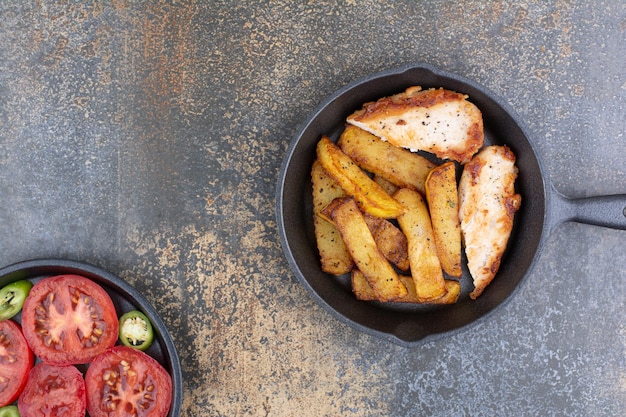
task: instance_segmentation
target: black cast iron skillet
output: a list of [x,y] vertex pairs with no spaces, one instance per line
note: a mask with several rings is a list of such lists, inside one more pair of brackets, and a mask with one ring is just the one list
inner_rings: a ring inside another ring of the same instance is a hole
[[[404,346],[415,346],[426,340],[460,329],[483,318],[507,300],[530,272],[545,242],[553,229],[562,222],[573,221],[626,230],[626,195],[603,196],[579,199],[568,198],[557,191],[549,181],[526,127],[507,104],[490,91],[472,81],[425,64],[411,64],[400,68],[375,74],[355,82],[343,88],[324,101],[309,117],[292,140],[282,165],[277,188],[277,219],[281,241],[286,258],[298,278],[315,300],[341,321],[359,330]],[[467,94],[483,113],[485,132],[485,144],[507,144],[516,155],[519,172],[516,189],[522,197],[522,205],[515,218],[514,228],[497,276],[477,300],[470,300],[467,295],[473,288],[471,279],[465,265],[462,280],[462,292],[458,303],[451,306],[419,306],[357,301],[351,292],[348,277],[333,277],[322,272],[313,234],[310,171],[315,155],[316,142],[325,134],[336,140],[345,126],[346,117],[366,102],[403,91],[413,85],[427,87],[441,87]]]
[[[29,280],[34,283],[45,277],[66,274],[76,274],[88,278],[102,286],[110,296],[119,316],[128,311],[135,310],[140,310],[148,317],[152,324],[155,335],[155,339],[153,343],[145,352],[158,361],[168,371],[172,378],[172,403],[167,417],[177,417],[181,414],[182,400],[182,371],[178,355],[171,337],[165,325],[158,314],[145,297],[133,287],[120,278],[110,273],[92,265],[76,261],[61,259],[34,259],[13,264],[0,269],[0,288],[10,283],[20,280]],[[21,312],[14,318],[17,322],[21,322]],[[83,369],[83,364],[78,367]]]

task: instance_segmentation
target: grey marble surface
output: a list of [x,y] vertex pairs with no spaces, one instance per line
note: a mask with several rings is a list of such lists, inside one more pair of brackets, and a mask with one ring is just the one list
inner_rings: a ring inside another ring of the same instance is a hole
[[184,373],[184,416],[522,416],[617,416],[626,413],[625,231],[572,223],[561,224],[550,236],[533,271],[509,303],[473,327],[409,350],[365,335],[335,320],[312,300],[290,270],[281,250],[275,219],[274,192],[282,158],[297,128],[323,99],[344,85],[367,74],[413,62],[425,62],[477,81],[505,99],[525,121],[555,188],[571,197],[626,193],[626,5],[623,1],[461,2],[366,1],[132,2],[122,0],[102,3],[64,2],[0,2],[0,266],[31,258],[56,257],[88,262],[115,273],[141,290],[163,317],[176,342]]

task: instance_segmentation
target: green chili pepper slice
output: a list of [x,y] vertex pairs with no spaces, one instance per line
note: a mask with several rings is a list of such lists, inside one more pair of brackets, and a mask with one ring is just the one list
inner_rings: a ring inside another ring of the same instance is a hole
[[29,280],[21,280],[9,284],[0,289],[0,321],[10,319],[20,312],[23,306],[24,301],[33,285]]
[[153,343],[154,334],[150,320],[141,312],[137,310],[133,310],[126,313],[121,316],[119,322],[119,337],[122,343],[126,346],[144,351]]
[[9,406],[5,406],[1,408],[0,409],[0,417],[20,417],[20,414],[16,405],[10,405]]

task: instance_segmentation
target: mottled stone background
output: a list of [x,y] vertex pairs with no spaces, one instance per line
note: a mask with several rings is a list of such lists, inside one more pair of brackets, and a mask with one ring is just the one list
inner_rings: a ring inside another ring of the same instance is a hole
[[184,374],[184,416],[600,416],[623,415],[626,411],[626,232],[571,223],[558,227],[549,239],[535,269],[511,302],[474,327],[410,350],[366,336],[335,320],[312,300],[290,270],[282,254],[275,222],[274,193],[282,158],[299,125],[322,100],[343,85],[370,73],[415,61],[425,62],[478,81],[505,99],[527,123],[556,188],[572,197],[626,192],[626,4],[622,1],[284,1],[171,1],[145,2],[119,0],[103,2],[0,2],[0,265],[38,257],[61,257],[92,263],[119,275],[142,291],[164,318],[177,345]]

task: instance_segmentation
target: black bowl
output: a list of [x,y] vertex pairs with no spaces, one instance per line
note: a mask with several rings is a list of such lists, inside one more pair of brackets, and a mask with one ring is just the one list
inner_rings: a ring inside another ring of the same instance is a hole
[[[153,343],[145,352],[159,362],[171,374],[173,386],[172,401],[168,417],[176,417],[180,415],[182,403],[182,373],[178,355],[170,335],[164,323],[156,311],[150,304],[137,290],[120,278],[104,270],[88,264],[69,260],[55,259],[37,259],[17,263],[0,269],[0,288],[10,283],[20,280],[30,280],[34,283],[43,278],[56,275],[69,274],[81,275],[92,280],[100,285],[110,295],[119,316],[128,311],[135,310],[142,311],[151,321],[155,335],[155,339]],[[16,322],[20,322],[21,314],[15,317]]]
[[[404,346],[416,346],[425,341],[465,327],[484,317],[508,300],[533,265],[544,233],[547,201],[545,183],[542,169],[531,142],[520,120],[504,102],[481,85],[459,76],[445,72],[424,64],[411,64],[403,67],[371,75],[342,88],[324,101],[309,117],[292,140],[282,164],[276,194],[277,220],[281,241],[286,258],[299,280],[315,300],[339,320],[359,330]],[[348,276],[334,277],[322,272],[314,236],[310,172],[316,153],[316,145],[323,134],[335,141],[345,127],[346,117],[366,103],[400,92],[415,84],[424,88],[441,87],[467,94],[470,100],[482,110],[485,128],[485,144],[507,144],[516,155],[520,173],[516,185],[517,190],[522,196],[522,207],[516,215],[514,229],[499,271],[494,281],[476,301],[470,300],[468,294],[474,287],[465,263],[461,281],[462,289],[459,302],[450,306],[405,305],[398,303],[365,302],[356,300],[351,291]]]

